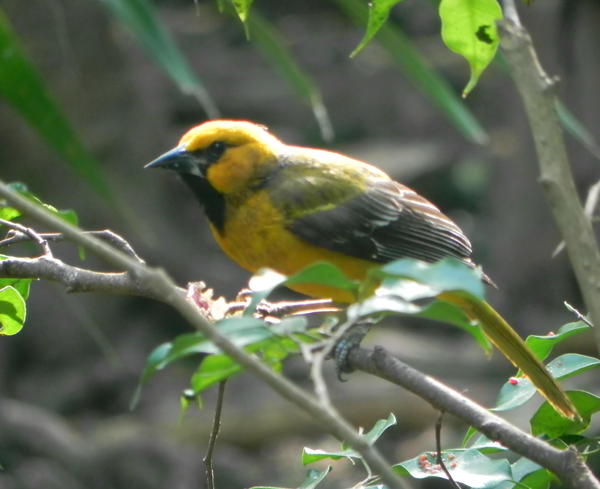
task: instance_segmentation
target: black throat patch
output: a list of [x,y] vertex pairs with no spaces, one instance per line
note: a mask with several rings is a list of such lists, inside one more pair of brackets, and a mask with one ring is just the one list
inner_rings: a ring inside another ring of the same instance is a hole
[[212,225],[222,234],[224,230],[225,216],[225,200],[224,196],[212,187],[206,179],[194,175],[186,174],[180,174],[183,181],[189,186],[196,197],[203,207],[208,218]]

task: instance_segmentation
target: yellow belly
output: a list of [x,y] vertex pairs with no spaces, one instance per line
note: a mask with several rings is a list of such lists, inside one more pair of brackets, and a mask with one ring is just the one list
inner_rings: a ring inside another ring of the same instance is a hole
[[[329,250],[315,246],[297,237],[286,229],[281,214],[269,203],[267,194],[262,191],[254,194],[239,208],[228,207],[227,211],[224,230],[220,232],[211,226],[214,237],[225,253],[242,267],[253,273],[261,268],[268,267],[286,275],[291,275],[318,261],[327,261],[337,266],[351,279],[362,279],[368,269],[375,265],[371,262],[351,257]],[[335,288],[314,284],[301,284],[289,288],[312,297],[329,298],[341,302],[353,302],[353,297],[347,292]]]

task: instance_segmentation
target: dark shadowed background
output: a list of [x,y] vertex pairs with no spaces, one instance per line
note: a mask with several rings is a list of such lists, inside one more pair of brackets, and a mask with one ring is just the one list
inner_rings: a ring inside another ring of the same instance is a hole
[[[550,258],[560,240],[537,179],[537,168],[525,115],[511,80],[498,64],[493,64],[466,103],[489,134],[489,143],[481,147],[468,142],[428,99],[395,68],[385,52],[373,42],[355,60],[347,57],[363,34],[329,2],[284,2],[258,0],[254,5],[287,37],[287,46],[320,87],[336,134],[333,143],[324,142],[311,112],[245,38],[241,24],[218,12],[212,2],[156,1],[161,15],[225,117],[260,121],[288,143],[332,148],[376,164],[434,201],[462,226],[473,241],[476,259],[501,288],[489,292],[490,300],[522,334],[546,333],[573,319],[562,301],[583,307],[565,254]],[[143,488],[191,488],[204,486],[203,457],[210,428],[214,391],[205,395],[203,411],[191,410],[180,420],[179,396],[196,364],[185,361],[157,375],[144,390],[139,405],[131,412],[128,407],[146,358],[155,346],[189,329],[168,307],[142,299],[100,295],[70,295],[54,284],[35,283],[26,326],[18,336],[0,338],[0,489]],[[3,0],[2,4],[28,52],[90,151],[97,157],[120,203],[114,209],[78,178],[11,108],[0,103],[0,175],[3,180],[25,182],[33,193],[59,208],[75,208],[84,229],[110,229],[124,236],[149,263],[163,267],[181,284],[203,279],[220,295],[231,297],[245,285],[248,275],[224,257],[212,239],[197,202],[172,174],[142,171],[144,164],[176,144],[183,131],[207,118],[196,99],[181,94],[99,2],[88,0]],[[221,438],[216,451],[217,486],[224,489],[261,484],[295,486],[305,477],[299,454],[303,446],[330,448],[338,446],[315,423],[248,375],[240,375],[228,385]],[[522,11],[546,69],[562,78],[560,93],[564,102],[593,133],[600,127],[599,1],[543,0]],[[464,333],[445,325],[395,321],[373,333],[366,343],[383,343],[407,362],[463,390],[485,405],[493,405],[495,393],[512,370],[497,354],[490,361]],[[355,373],[346,383],[338,383],[329,364],[332,395],[342,411],[355,425],[366,427],[393,411],[400,422],[381,440],[385,455],[394,462],[433,448],[435,413],[426,403],[384,382]],[[395,8],[392,21],[401,25],[428,59],[460,92],[469,77],[466,63],[442,46],[435,7],[413,0]],[[577,143],[569,140],[575,179],[583,196],[599,176],[599,162]],[[338,462],[329,484],[352,484],[362,478],[361,470]],[[447,417],[443,437],[448,444],[459,442],[465,427]],[[287,374],[310,389],[302,360],[294,358],[287,367]],[[593,342],[590,335],[568,345],[571,350],[594,355]],[[76,253],[69,244],[57,245],[56,250],[78,264]],[[81,266],[104,267],[89,257]],[[519,424],[523,411],[508,415]]]

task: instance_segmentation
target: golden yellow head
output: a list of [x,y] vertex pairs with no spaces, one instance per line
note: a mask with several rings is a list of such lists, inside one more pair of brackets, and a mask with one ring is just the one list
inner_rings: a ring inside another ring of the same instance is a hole
[[194,180],[202,179],[220,194],[233,194],[248,188],[263,177],[278,164],[278,156],[285,145],[263,126],[246,121],[224,120],[215,120],[203,123],[189,130],[181,139],[178,146],[147,165],[146,167],[160,167],[178,172],[188,184],[194,184]]
[[282,144],[277,138],[268,132],[267,127],[247,121],[231,120],[214,120],[206,122],[194,127],[185,133],[179,141],[179,145],[184,147],[189,152],[205,149],[215,142],[219,141],[230,147],[238,147],[248,145],[259,145],[276,146]]

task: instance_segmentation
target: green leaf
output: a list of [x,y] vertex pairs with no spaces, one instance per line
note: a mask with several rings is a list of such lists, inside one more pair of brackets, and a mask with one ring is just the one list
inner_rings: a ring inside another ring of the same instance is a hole
[[209,118],[216,118],[220,115],[218,109],[199,78],[194,72],[162,23],[157,16],[151,2],[147,0],[101,0],[121,22],[125,26],[132,32],[147,53],[168,75],[182,93],[193,96],[198,100]]
[[475,436],[479,433],[474,427],[470,426],[469,426],[464,436],[461,444],[461,448],[466,448],[469,443],[473,438]]
[[203,359],[200,366],[193,375],[191,380],[191,384],[194,394],[197,394],[214,384],[226,379],[242,370],[242,367],[227,355],[218,354],[220,355],[210,355]]
[[302,316],[297,317],[291,316],[293,317],[286,317],[278,323],[270,326],[269,329],[272,332],[277,335],[286,336],[296,333],[305,333],[308,327],[308,322],[307,318]]
[[[230,357],[223,354],[213,354],[205,357],[191,379],[191,393],[196,396],[209,387],[236,374],[244,368]],[[272,337],[265,339],[261,339],[249,342],[244,346],[247,351],[259,354],[264,362],[272,368],[276,370],[281,370],[281,361],[288,357],[291,352],[297,352],[298,348],[297,344],[287,338],[279,337]]]
[[[424,305],[411,302],[392,294],[387,295],[374,295],[359,303],[350,305],[347,311],[347,317],[354,320],[364,317],[379,314],[396,314],[411,315],[439,321],[446,324],[453,324],[463,329],[472,336],[487,354],[491,353],[492,346],[478,323],[471,322],[462,309],[449,303],[436,300]],[[380,293],[378,288],[376,294]]]
[[20,182],[15,182],[8,185],[13,189],[33,202],[43,207],[48,211],[67,222],[73,225],[78,226],[78,214],[73,210],[69,209],[64,210],[60,210],[53,206],[43,201],[37,196],[28,190],[28,186]]
[[19,332],[22,328],[24,324],[26,316],[26,307],[25,302],[21,294],[13,286],[4,286],[0,291],[0,335],[13,335]]
[[[577,354],[565,354],[558,357],[547,364],[547,368],[555,379],[565,379],[584,372],[600,365],[600,360],[595,358]],[[514,384],[507,382],[501,388],[496,405],[492,410],[497,411],[503,411],[513,409],[520,406],[526,402],[535,394],[536,390],[532,383],[526,378],[521,377],[514,379],[518,382]]]
[[440,0],[439,13],[442,24],[442,39],[450,50],[466,58],[470,67],[470,79],[463,91],[464,98],[475,86],[482,73],[495,56],[499,43],[499,37],[497,32],[496,21],[502,19],[502,9],[496,0]]
[[[31,283],[32,279],[7,278],[0,278],[0,289],[9,286],[13,288],[20,294],[25,302],[29,297]],[[4,260],[8,258],[8,257],[4,255],[0,255],[0,260]]]
[[491,440],[484,435],[480,434],[477,438],[469,448],[470,449],[476,449],[484,454],[495,453],[506,451],[509,450],[499,442]]
[[518,489],[522,488],[537,489],[543,489],[547,488],[552,477],[546,469],[528,459],[522,457],[511,465],[514,481],[521,481],[521,485],[509,484],[511,485],[501,484],[496,489],[504,489],[513,488]]
[[246,23],[248,19],[249,10],[254,0],[231,0],[231,1],[238,16],[242,23]]
[[[385,277],[378,293],[385,295],[386,289],[408,300],[412,300],[436,296],[444,292],[453,292],[460,291],[465,292],[477,299],[485,300],[484,287],[479,272],[455,258],[445,258],[434,263],[429,263],[412,259],[402,259],[391,262],[374,271],[373,275]],[[393,280],[397,278],[407,278],[417,282],[422,286],[412,288],[408,285]]]
[[600,410],[600,397],[585,391],[570,391],[566,394],[574,403],[581,417],[581,420],[570,420],[562,417],[546,402],[540,406],[530,421],[533,436],[538,436],[544,434],[551,438],[557,438],[567,434],[577,434],[583,432],[589,425],[591,421],[591,415]]
[[77,213],[74,210],[70,209],[64,209],[60,210],[57,210],[58,217],[59,216],[65,221],[75,226],[79,226],[79,221]]
[[[13,288],[17,291],[24,301],[28,300],[32,279],[0,278],[0,289],[4,289],[5,287],[9,286]],[[0,260],[7,258],[0,255]]]
[[[174,341],[158,346],[148,357],[140,379],[138,390],[146,383],[160,370],[172,363],[185,357],[196,354],[210,354],[221,353],[217,346],[200,333],[190,333],[176,337]],[[217,325],[222,333],[239,346],[244,346],[267,338],[273,335],[260,319],[242,317],[240,318],[229,318],[218,322]],[[134,397],[135,402],[139,396],[139,391]]]
[[193,404],[198,410],[203,410],[203,401],[201,395],[195,393],[190,389],[185,389],[181,394],[179,398],[180,403],[179,424],[181,426],[183,422],[185,415]]
[[2,219],[7,221],[11,221],[21,216],[21,212],[17,209],[9,206],[2,205],[1,207],[0,205],[0,219]]
[[458,260],[452,258],[448,258],[435,263],[427,263],[412,259],[401,259],[372,270],[361,288],[371,296],[360,302],[353,304],[347,310],[348,319],[355,319],[376,314],[396,314],[413,315],[452,324],[460,327],[473,336],[478,343],[487,353],[491,353],[492,347],[479,324],[469,319],[460,307],[445,301],[435,299],[441,294],[447,292],[468,296],[469,300],[478,301],[483,300],[483,287],[479,273]]
[[[178,336],[174,341],[160,345],[149,355],[139,383],[130,405],[135,406],[139,399],[142,387],[160,370],[174,362],[191,355],[200,354],[206,355],[192,377],[190,394],[194,396],[210,386],[235,374],[243,368],[232,359],[223,354],[215,344],[200,333],[191,333]],[[307,322],[305,318],[286,318],[278,324],[267,327],[262,320],[245,316],[224,319],[215,323],[222,334],[239,347],[243,347],[248,351],[259,354],[267,365],[276,370],[281,369],[281,363],[290,353],[299,351],[298,342],[283,335],[300,334],[300,340],[309,342],[313,339],[305,333]]]
[[311,108],[320,130],[322,136],[325,141],[331,141],[334,135],[331,122],[319,88],[307,72],[300,67],[286,46],[288,44],[278,30],[268,22],[257,12],[253,12],[248,21],[249,32],[255,45],[288,84]]
[[4,98],[73,169],[96,191],[105,197],[110,197],[111,193],[100,167],[83,145],[52,97],[38,72],[28,59],[4,11],[0,8],[0,81],[0,97]]
[[[456,450],[443,450],[443,459],[446,466],[455,481],[476,489],[486,489],[494,487],[503,481],[512,480],[512,474],[509,462],[505,459],[492,460],[476,450]],[[401,475],[409,475],[415,478],[420,479],[432,477],[447,478],[442,469],[437,463],[436,454],[432,452],[426,452],[414,458],[393,466],[394,470]]]
[[322,471],[311,469],[307,472],[307,476],[298,489],[313,489],[319,485],[331,471],[333,467],[329,466],[324,470]]
[[512,464],[512,471],[516,481],[520,481],[524,477],[529,474],[534,472],[542,468],[540,465],[526,458],[522,457]]
[[260,352],[262,360],[272,368],[277,371],[281,371],[283,366],[282,362],[288,357],[290,353],[298,350],[298,348],[294,342],[289,343],[279,338],[275,338],[270,340],[265,341],[258,344],[256,349]]
[[353,459],[359,459],[362,457],[359,453],[352,449],[331,450],[313,449],[305,446],[302,453],[302,464],[307,465],[326,459],[337,460],[344,458]]
[[527,475],[520,481],[522,483],[515,489],[520,489],[524,487],[528,489],[549,489],[551,482],[555,480],[555,477],[547,470],[542,468],[538,470]]
[[373,38],[388,19],[390,11],[394,5],[403,0],[372,0],[368,5],[368,20],[366,32],[363,38],[351,54],[350,57],[356,56]]
[[477,323],[473,323],[466,315],[463,310],[449,303],[436,300],[424,308],[417,316],[435,320],[446,323],[452,324],[461,328],[471,335],[488,355],[492,354],[493,346],[485,335],[481,326]]
[[[312,449],[308,447],[304,447],[302,454],[302,463],[306,465],[326,459],[338,460],[342,458],[356,459],[360,459],[363,457],[353,449],[342,446],[341,450],[330,450]],[[387,419],[378,420],[370,431],[362,436],[369,444],[374,444],[388,428],[396,424],[396,419],[394,415],[390,414]]]
[[[487,134],[463,102],[456,94],[450,84],[433,69],[414,46],[408,37],[396,26],[389,22],[381,27],[376,39],[387,52],[393,61],[407,78],[412,81],[415,87],[419,90],[434,104],[438,106],[441,111],[469,141],[479,144],[485,144],[488,139]],[[367,20],[367,9],[363,0],[334,0],[339,8],[352,18],[355,23],[362,26]]]
[[397,420],[392,412],[387,419],[381,419],[377,421],[372,429],[367,433],[363,435],[366,441],[372,446],[383,434],[387,429],[397,424]]
[[310,265],[299,272],[289,277],[285,282],[287,285],[310,284],[317,284],[341,289],[356,294],[358,287],[357,281],[349,279],[339,268],[332,264],[327,262],[318,262]]
[[545,335],[531,335],[527,337],[526,342],[534,354],[541,360],[546,359],[556,345],[570,337],[590,329],[588,325],[580,321],[577,322],[567,323],[560,328],[557,333]]
[[558,439],[551,440],[551,444],[557,448],[564,450],[571,447],[576,448],[578,452],[585,456],[600,452],[600,437],[590,437],[574,434],[567,434]]

